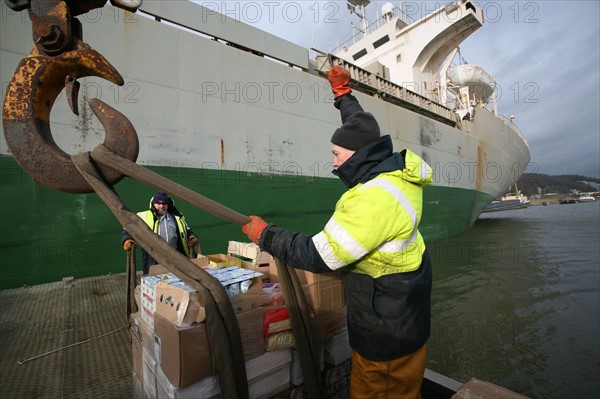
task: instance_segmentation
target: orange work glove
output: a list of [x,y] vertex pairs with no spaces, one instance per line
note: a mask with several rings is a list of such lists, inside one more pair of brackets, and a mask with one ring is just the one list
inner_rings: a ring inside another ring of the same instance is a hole
[[332,90],[334,94],[334,99],[350,93],[352,92],[351,88],[349,87],[350,75],[349,71],[341,67],[336,65],[329,72],[328,77]]
[[137,245],[135,241],[131,239],[127,239],[123,244],[123,247],[125,251],[129,251],[131,249],[136,245]]
[[263,219],[257,216],[249,216],[250,222],[242,226],[242,232],[248,236],[250,240],[256,244],[259,244],[259,239],[262,232],[268,225]]

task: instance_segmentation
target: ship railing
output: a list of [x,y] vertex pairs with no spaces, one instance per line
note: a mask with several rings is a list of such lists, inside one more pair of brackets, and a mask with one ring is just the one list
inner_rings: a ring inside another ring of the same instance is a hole
[[499,115],[500,118],[507,124],[512,128],[528,147],[529,147],[528,143],[524,135],[517,125],[513,122],[511,118],[508,118],[503,115]]
[[[360,31],[351,36],[350,38],[339,45],[330,52],[335,53],[345,48],[350,46],[360,39],[364,36],[370,34],[378,29],[384,25],[389,21],[385,15],[378,18],[372,23],[367,26],[364,32]],[[393,11],[393,16],[398,18],[402,21],[407,25],[409,25],[415,22],[415,20],[399,8],[394,6]]]
[[338,65],[348,70],[352,80],[351,84],[358,90],[371,95],[375,95],[384,100],[446,124],[455,127],[457,123],[457,118],[454,111],[428,98],[409,90],[382,77],[374,73],[361,68],[349,62],[331,54],[316,56],[317,64],[317,70],[325,76],[334,65]]

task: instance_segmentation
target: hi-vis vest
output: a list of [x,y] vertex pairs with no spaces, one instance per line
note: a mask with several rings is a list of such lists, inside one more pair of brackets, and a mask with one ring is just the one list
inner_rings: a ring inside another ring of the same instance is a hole
[[326,225],[323,231],[313,237],[313,242],[322,259],[330,269],[335,270],[353,264],[347,271],[366,274],[374,278],[396,273],[410,272],[419,269],[426,246],[417,228],[422,214],[422,186],[432,183],[432,168],[419,157],[407,149],[405,157],[405,170],[383,173],[363,184],[359,184],[348,190],[339,200],[334,213]]
[[[188,244],[188,237],[187,232],[188,228],[184,217],[171,214],[174,218],[176,222],[179,238],[182,244],[186,256],[189,257],[190,256]],[[136,214],[145,221],[144,222],[150,227],[154,233],[158,234],[158,220],[155,216],[151,210],[139,212]]]

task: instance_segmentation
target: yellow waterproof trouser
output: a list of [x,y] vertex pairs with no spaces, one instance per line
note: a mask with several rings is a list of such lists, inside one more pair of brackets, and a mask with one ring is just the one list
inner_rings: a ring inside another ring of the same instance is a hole
[[350,399],[419,399],[426,361],[426,348],[424,346],[412,354],[390,361],[376,362],[365,359],[355,351],[352,352],[352,366],[350,386]]

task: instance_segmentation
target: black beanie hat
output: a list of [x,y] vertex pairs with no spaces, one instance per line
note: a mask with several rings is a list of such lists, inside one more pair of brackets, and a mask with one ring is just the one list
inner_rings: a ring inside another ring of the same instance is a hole
[[334,133],[331,138],[332,143],[350,150],[357,150],[365,145],[370,143],[380,138],[380,131],[379,126],[373,115],[367,112],[356,112],[344,123]]
[[158,203],[163,204],[169,204],[169,200],[168,195],[164,192],[157,192],[154,196],[152,202],[154,204]]

